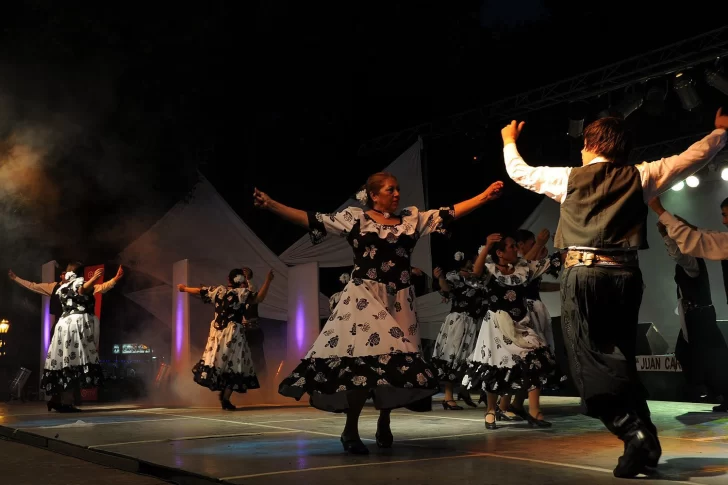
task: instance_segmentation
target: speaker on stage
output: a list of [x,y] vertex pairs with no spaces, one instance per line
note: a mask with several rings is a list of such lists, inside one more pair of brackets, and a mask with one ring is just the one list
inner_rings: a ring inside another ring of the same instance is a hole
[[636,348],[636,355],[665,355],[669,347],[667,342],[657,329],[652,322],[640,322],[638,324]]

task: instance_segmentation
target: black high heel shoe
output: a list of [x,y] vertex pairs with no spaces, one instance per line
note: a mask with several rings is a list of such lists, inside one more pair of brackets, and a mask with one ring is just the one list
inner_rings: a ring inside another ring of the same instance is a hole
[[[442,402],[443,408],[446,410],[463,410],[463,408],[457,404],[455,400],[448,400]],[[449,404],[450,402],[455,403],[454,405]]]
[[228,400],[223,400],[222,399],[221,404],[223,410],[234,411],[238,408],[234,405]]
[[477,405],[472,399],[469,392],[459,392],[457,396],[458,399],[461,400],[467,405],[476,409]]
[[[530,413],[525,413],[525,418],[532,427],[534,426],[542,428],[548,428],[552,426],[552,423],[544,420],[537,417],[534,418]],[[542,417],[543,413],[539,412],[537,416]]]
[[369,454],[369,450],[363,443],[360,438],[352,439],[346,439],[342,433],[340,440],[344,449],[347,453],[354,454],[365,455]]
[[[495,412],[497,421],[505,421],[507,422],[520,421],[523,419],[511,410],[504,411],[498,407],[497,407]],[[510,416],[506,413],[510,412],[514,414],[514,416]]]
[[[492,412],[487,412],[485,416],[486,420],[485,421],[485,428],[489,430],[493,430],[497,429],[496,419],[496,413]],[[490,415],[494,416],[494,419],[492,423],[487,422],[487,416],[488,416]]]
[[388,427],[384,430],[377,429],[375,436],[376,440],[376,443],[379,448],[391,448],[393,443],[393,435],[390,428]]

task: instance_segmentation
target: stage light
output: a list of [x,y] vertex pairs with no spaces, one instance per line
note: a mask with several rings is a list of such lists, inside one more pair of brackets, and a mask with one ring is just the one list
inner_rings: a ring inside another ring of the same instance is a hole
[[683,190],[685,183],[681,181],[682,182],[679,182],[672,187],[672,190],[677,191]]
[[667,88],[666,81],[661,83],[652,85],[647,91],[645,98],[645,109],[647,113],[653,116],[658,116],[664,114],[665,110],[665,102],[667,95]]
[[721,178],[726,181],[728,181],[728,167],[724,168],[723,168],[721,172]]
[[728,79],[727,79],[719,73],[711,70],[706,70],[706,83],[728,96]]
[[599,113],[599,118],[611,116],[618,117],[625,119],[642,106],[644,99],[643,94],[636,92],[625,93],[625,97],[616,105],[608,108]]
[[682,107],[686,110],[691,111],[701,105],[701,100],[695,87],[695,83],[691,77],[682,73],[677,73],[673,86],[673,87],[680,100]]
[[4,319],[3,318],[0,322],[0,334],[3,334],[8,333],[10,327],[9,322],[8,320]]
[[688,186],[692,188],[694,188],[698,186],[700,182],[697,176],[693,175],[688,177],[685,181]]
[[584,102],[576,102],[569,105],[569,119],[567,135],[573,138],[577,138],[582,137],[585,118],[587,104]]

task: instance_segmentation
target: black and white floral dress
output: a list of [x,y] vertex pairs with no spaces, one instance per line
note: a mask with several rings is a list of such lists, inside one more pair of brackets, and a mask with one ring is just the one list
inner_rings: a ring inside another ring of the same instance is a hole
[[415,292],[410,280],[411,272],[410,256],[419,238],[433,232],[445,233],[445,227],[454,217],[454,210],[450,208],[422,212],[412,206],[401,211],[401,222],[394,218],[392,226],[377,223],[360,208],[350,207],[340,212],[332,214],[308,213],[310,234],[315,245],[328,235],[345,236],[353,249],[355,266],[351,279],[344,288],[341,298],[316,341],[293,373],[280,384],[279,391],[282,395],[299,399],[308,392],[311,405],[322,410],[340,412],[348,408],[347,391],[369,390],[378,410],[405,407],[415,410],[430,410],[431,397],[440,390],[435,368],[423,359],[415,305]]
[[451,311],[447,316],[440,330],[435,343],[432,361],[438,370],[438,377],[440,381],[452,382],[460,384],[467,366],[467,360],[473,351],[480,324],[487,307],[485,287],[481,283],[479,278],[465,277],[457,271],[452,271],[445,276],[451,290],[443,295],[451,299]]
[[[544,338],[552,352],[555,351],[552,322],[551,316],[546,306],[540,296],[540,285],[543,277],[539,277],[532,280],[527,286],[526,295],[527,304],[533,329]],[[550,262],[549,268],[545,273],[557,278],[561,268],[561,261],[560,252],[556,252],[549,256]]]
[[[56,395],[65,391],[72,391],[77,389],[98,387],[101,383],[103,374],[95,341],[95,328],[98,328],[98,320],[94,312],[95,298],[92,290],[84,294],[78,293],[85,281],[83,277],[75,277],[59,285],[56,294],[60,301],[63,312],[55,327],[45,361],[41,385],[47,394]],[[113,281],[103,284],[104,291],[113,287]]]
[[218,286],[201,288],[200,295],[204,303],[214,303],[215,314],[210,326],[210,331],[206,347],[201,360],[193,367],[194,381],[200,385],[214,391],[222,391],[229,387],[235,392],[244,393],[249,389],[258,389],[260,385],[256,375],[250,350],[245,335],[245,329],[242,322],[247,300],[255,298],[255,293],[251,293],[247,288],[238,288]]
[[513,274],[503,275],[493,263],[486,263],[482,282],[488,289],[489,303],[463,382],[468,389],[475,389],[502,394],[506,394],[521,390],[530,390],[542,386],[552,379],[557,369],[555,357],[544,338],[534,330],[526,300],[528,284],[543,274],[550,267],[550,258],[546,258],[536,261],[520,260],[515,266]]

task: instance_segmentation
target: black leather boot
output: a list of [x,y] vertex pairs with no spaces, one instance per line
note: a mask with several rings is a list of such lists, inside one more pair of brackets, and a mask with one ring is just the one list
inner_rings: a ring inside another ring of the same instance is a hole
[[609,429],[625,443],[624,455],[619,458],[618,463],[613,472],[614,476],[618,478],[633,478],[640,474],[650,474],[659,460],[661,452],[659,441],[648,425],[631,413],[609,420],[603,420]]

